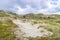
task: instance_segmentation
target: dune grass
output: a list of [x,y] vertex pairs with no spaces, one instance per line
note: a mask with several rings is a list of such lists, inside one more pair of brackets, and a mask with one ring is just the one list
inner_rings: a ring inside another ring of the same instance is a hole
[[[45,23],[45,24],[48,24],[46,26],[42,27],[48,30],[48,31],[51,31],[54,34],[51,36],[50,37],[42,37],[40,38],[38,37],[38,39],[37,38],[31,38],[30,36],[29,40],[60,40],[60,22],[59,19],[39,19],[37,20],[37,19],[30,19],[30,21],[32,21],[33,24],[37,24],[37,23]],[[33,21],[32,20],[33,20]]]
[[5,20],[0,20],[0,40],[15,40],[15,36],[13,30],[11,29],[17,26],[10,20],[7,20],[3,19]]

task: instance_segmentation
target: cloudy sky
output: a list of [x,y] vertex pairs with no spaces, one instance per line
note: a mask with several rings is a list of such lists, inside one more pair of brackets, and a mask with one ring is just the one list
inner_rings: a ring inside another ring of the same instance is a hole
[[6,10],[14,12],[20,14],[33,13],[39,13],[52,14],[53,13],[60,14],[60,0],[0,0],[0,10]]

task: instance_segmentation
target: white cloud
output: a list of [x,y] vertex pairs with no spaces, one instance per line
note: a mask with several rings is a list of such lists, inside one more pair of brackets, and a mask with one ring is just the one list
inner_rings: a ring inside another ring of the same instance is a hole
[[37,11],[31,7],[32,6],[26,5],[26,8],[22,8],[21,6],[17,5],[16,5],[13,7],[15,8],[10,10],[15,10],[16,13],[21,14],[31,13],[35,13]]
[[[32,13],[58,13],[59,12],[60,14],[59,10],[60,12],[59,8],[60,10],[60,0],[20,0],[20,2],[17,2],[17,0],[0,0],[0,9],[7,9],[5,8],[12,10],[10,11],[14,11],[19,14]],[[12,6],[13,8],[11,8]],[[17,4],[19,5],[16,5]],[[24,4],[24,5],[23,6],[23,4]],[[10,8],[10,6],[11,6],[11,7]],[[13,6],[14,6],[15,7],[13,7]]]
[[[23,13],[29,13],[29,12],[33,12],[33,13],[50,13],[50,12],[54,12],[55,11],[55,8],[57,8],[60,7],[59,5],[60,4],[60,1],[58,0],[57,1],[52,1],[52,0],[20,0],[22,3],[25,3],[26,5],[30,5],[29,6],[23,9],[24,11],[21,11],[21,14],[23,12]],[[36,9],[32,8],[33,5],[36,6]],[[21,10],[21,9],[20,9]],[[37,9],[37,10],[36,10]]]

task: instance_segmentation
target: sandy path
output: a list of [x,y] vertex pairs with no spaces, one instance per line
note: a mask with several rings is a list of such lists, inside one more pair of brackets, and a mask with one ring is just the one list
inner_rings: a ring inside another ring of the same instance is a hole
[[[19,30],[20,30],[26,34],[22,35],[25,37],[35,37],[40,36],[38,37],[50,36],[54,33],[50,32],[43,28],[40,28],[38,29],[39,24],[33,25],[29,22],[24,22],[20,20],[13,20],[14,23],[19,26]],[[18,34],[19,36],[20,31]],[[42,31],[43,31],[43,32],[42,33]]]

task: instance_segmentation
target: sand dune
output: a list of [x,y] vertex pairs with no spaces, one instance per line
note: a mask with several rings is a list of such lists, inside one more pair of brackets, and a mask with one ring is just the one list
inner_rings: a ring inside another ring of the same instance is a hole
[[[20,30],[25,34],[22,36],[27,37],[35,37],[39,36],[40,37],[51,36],[53,33],[49,31],[45,30],[47,29],[41,28],[37,29],[39,28],[37,27],[41,25],[39,24],[32,25],[31,22],[25,22],[27,21],[24,22],[20,20],[13,20],[14,23],[19,26],[18,30]],[[19,37],[20,33],[20,32],[18,32],[17,34]]]

